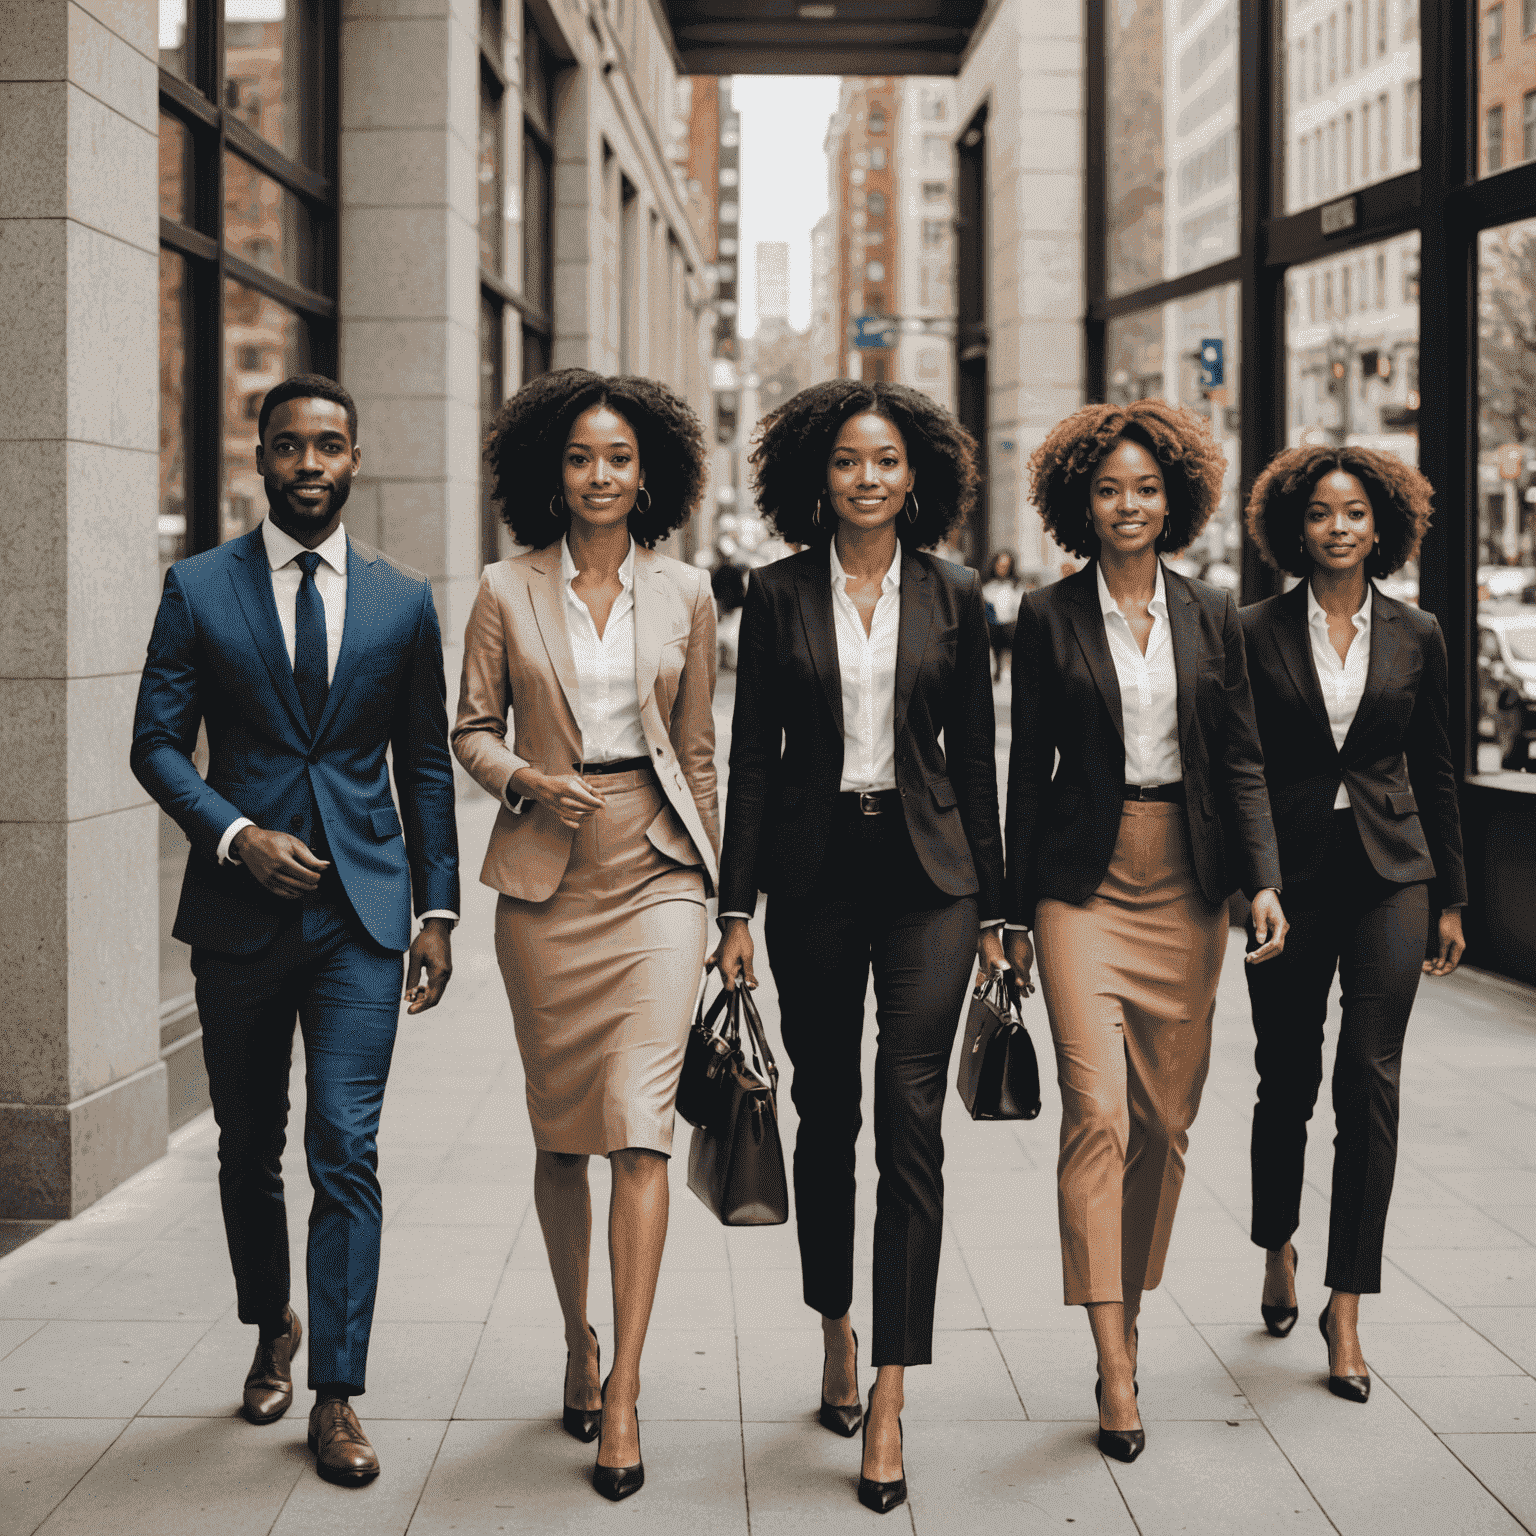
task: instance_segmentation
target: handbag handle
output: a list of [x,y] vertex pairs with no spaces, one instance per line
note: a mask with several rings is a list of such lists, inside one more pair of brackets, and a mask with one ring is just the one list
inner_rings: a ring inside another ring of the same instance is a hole
[[772,1090],[776,1090],[778,1071],[760,1015],[748,989],[740,986],[735,990],[740,1002],[735,1012],[746,1019],[746,1040],[739,1043],[744,1059],[749,1046],[752,1054],[754,1075]]
[[700,985],[695,1011],[694,1028],[707,1036],[716,1034],[716,1025],[722,1013],[728,1010],[731,993],[723,985],[706,1012],[704,1005],[704,999],[707,992],[709,973],[706,969]]

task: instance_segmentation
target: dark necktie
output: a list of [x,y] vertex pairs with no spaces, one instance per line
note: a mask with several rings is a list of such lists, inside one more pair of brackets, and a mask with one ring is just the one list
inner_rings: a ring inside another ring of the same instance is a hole
[[306,551],[295,557],[304,572],[297,596],[295,614],[295,648],[293,668],[295,681],[312,735],[318,725],[323,712],[328,692],[327,636],[324,605],[315,583],[315,572],[322,558],[314,551]]

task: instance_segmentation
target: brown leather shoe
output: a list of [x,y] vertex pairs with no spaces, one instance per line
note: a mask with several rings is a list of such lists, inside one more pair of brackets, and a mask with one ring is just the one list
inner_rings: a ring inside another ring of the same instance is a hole
[[292,1406],[293,1394],[291,1363],[302,1337],[302,1324],[290,1307],[288,1311],[289,1330],[270,1342],[259,1342],[244,1387],[242,1412],[249,1422],[259,1425],[271,1423],[281,1417]]
[[315,1405],[309,1415],[308,1444],[317,1459],[317,1471],[324,1480],[345,1486],[359,1486],[372,1480],[381,1471],[378,1459],[350,1404],[328,1399]]

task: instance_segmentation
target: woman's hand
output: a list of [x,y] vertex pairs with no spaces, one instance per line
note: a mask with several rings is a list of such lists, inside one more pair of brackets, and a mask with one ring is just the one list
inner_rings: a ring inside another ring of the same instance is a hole
[[1034,961],[1034,952],[1029,933],[1023,930],[1006,930],[1004,940],[1007,958],[1012,968],[1014,986],[1022,993],[1027,993],[1033,986],[1031,974]]
[[1008,969],[1008,963],[1005,959],[1001,935],[1003,930],[997,925],[979,930],[977,942],[977,953],[978,965],[984,977],[990,978]]
[[737,917],[726,919],[720,945],[705,959],[705,969],[719,969],[723,985],[733,991],[739,979],[744,980],[749,989],[756,990],[757,983],[753,969],[754,945],[747,920]]
[[1447,976],[1455,970],[1463,957],[1465,946],[1460,908],[1443,911],[1438,918],[1439,949],[1436,956],[1423,962],[1423,973],[1434,976]]
[[1282,909],[1278,893],[1271,888],[1256,893],[1251,905],[1251,926],[1259,947],[1246,954],[1245,962],[1250,965],[1264,963],[1282,953],[1289,926]]
[[606,804],[603,795],[577,774],[547,775],[531,767],[523,767],[512,775],[511,784],[518,793],[552,810],[567,827],[578,831],[586,818]]

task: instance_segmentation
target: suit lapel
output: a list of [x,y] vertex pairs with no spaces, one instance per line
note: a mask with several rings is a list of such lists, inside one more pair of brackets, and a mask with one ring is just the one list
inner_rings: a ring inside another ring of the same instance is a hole
[[823,561],[809,562],[800,570],[797,586],[797,599],[811,659],[820,681],[839,736],[844,730],[840,671],[832,606],[830,559],[830,554]]
[[379,604],[373,554],[363,555],[348,535],[347,541],[347,589],[342,642],[323,711],[314,736],[315,743],[322,740],[355,673],[359,659],[370,651],[377,635],[382,615]]
[[299,697],[278,616],[263,536],[260,525],[250,533],[236,541],[231,548],[234,559],[229,568],[231,584],[260,656],[301,740],[308,741],[310,737],[307,720]]
[[1333,744],[1332,730],[1317,674],[1307,619],[1307,584],[1304,580],[1280,599],[1277,606],[1279,620],[1274,629],[1276,647],[1297,692],[1319,725],[1330,746]]
[[1370,649],[1366,681],[1360,701],[1345,739],[1344,748],[1348,747],[1356,732],[1379,702],[1389,679],[1395,674],[1397,643],[1396,615],[1389,606],[1388,602],[1372,584]]
[[1110,654],[1103,616],[1098,603],[1096,565],[1091,561],[1079,574],[1065,579],[1072,584],[1072,623],[1089,669],[1100,691],[1115,727],[1123,742],[1124,738],[1123,709],[1117,674]]
[[540,552],[543,558],[536,563],[530,562],[529,591],[536,622],[549,659],[566,699],[576,740],[580,741],[580,689],[564,613],[564,596],[561,590],[560,547],[558,543]]
[[1180,746],[1183,753],[1194,716],[1196,686],[1201,638],[1194,607],[1194,598],[1177,573],[1164,568],[1164,582],[1177,685],[1177,717]]
[[903,550],[900,569],[899,622],[895,677],[894,725],[899,737],[927,645],[933,621],[933,606],[929,587],[930,575],[926,565],[911,554]]
[[637,547],[635,552],[633,592],[636,684],[639,704],[643,710],[653,691],[659,671],[660,652],[668,637],[667,614],[669,590],[651,552]]

